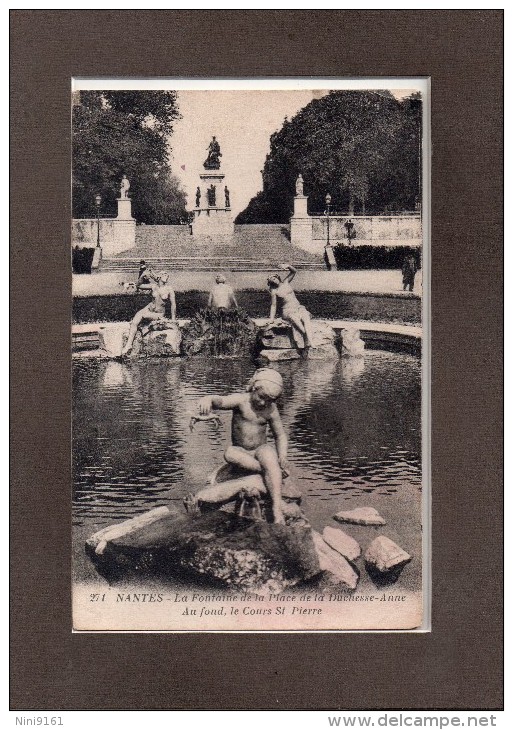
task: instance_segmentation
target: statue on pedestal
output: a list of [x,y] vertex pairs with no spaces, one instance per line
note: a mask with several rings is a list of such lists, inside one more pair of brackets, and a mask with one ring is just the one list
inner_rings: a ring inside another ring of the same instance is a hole
[[229,190],[226,185],[224,189],[225,199],[225,206],[226,208],[230,208],[230,194]]
[[208,150],[208,154],[207,158],[203,164],[204,168],[211,170],[216,170],[220,169],[220,157],[222,156],[219,143],[217,141],[214,135],[209,145]]
[[214,185],[213,184],[208,188],[207,192],[208,198],[208,205],[214,207],[215,207],[216,203],[216,189]]
[[196,202],[195,204],[197,208],[200,206],[201,195],[201,191],[199,185],[196,190]]
[[120,188],[120,198],[124,199],[128,198],[128,192],[130,188],[130,183],[126,175],[123,175]]
[[301,174],[300,173],[296,181],[296,196],[303,196],[304,194],[304,190],[303,185],[304,187],[304,182],[303,178]]

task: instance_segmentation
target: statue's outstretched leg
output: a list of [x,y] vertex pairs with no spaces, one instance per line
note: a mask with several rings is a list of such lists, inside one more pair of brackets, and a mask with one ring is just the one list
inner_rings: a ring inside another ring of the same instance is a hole
[[293,315],[287,314],[286,321],[288,321],[292,327],[296,329],[300,333],[304,340],[304,344],[305,350],[311,346],[312,338],[311,323],[309,315],[291,314]]
[[143,321],[150,321],[159,319],[162,315],[152,311],[146,307],[136,313],[131,323],[127,341],[122,351],[122,355],[128,355],[132,348],[138,329],[140,328]]

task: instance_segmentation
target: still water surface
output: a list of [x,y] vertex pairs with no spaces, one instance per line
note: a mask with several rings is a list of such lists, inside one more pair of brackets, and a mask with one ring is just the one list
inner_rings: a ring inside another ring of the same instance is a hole
[[[192,434],[189,428],[190,416],[197,412],[196,401],[205,394],[226,394],[243,390],[255,367],[250,361],[225,359],[151,360],[128,363],[80,359],[73,363],[73,515],[75,552],[74,571],[78,579],[94,578],[95,572],[83,554],[83,541],[98,529],[164,504],[180,508],[183,496],[202,487],[209,473],[221,464],[229,435],[230,412],[221,412],[222,428],[218,430],[210,423],[199,422]],[[289,439],[289,457],[293,479],[304,495],[303,506],[313,526],[321,531],[325,525],[337,526],[332,517],[337,511],[362,506],[374,506],[388,522],[385,529],[344,525],[344,529],[359,541],[363,549],[378,534],[387,534],[415,557],[403,573],[408,588],[418,588],[420,579],[421,495],[420,360],[414,356],[367,350],[364,359],[332,361],[294,361],[278,365],[284,379],[284,394],[278,404]]]

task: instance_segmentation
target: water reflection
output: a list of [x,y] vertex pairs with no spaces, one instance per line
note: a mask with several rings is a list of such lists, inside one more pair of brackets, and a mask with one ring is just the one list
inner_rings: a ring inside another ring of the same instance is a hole
[[[196,412],[196,401],[205,394],[226,394],[244,389],[255,367],[249,360],[147,360],[128,363],[83,360],[74,363],[73,458],[75,524],[90,525],[92,531],[99,526],[169,502],[179,502],[187,490],[200,488],[210,471],[219,465],[229,436],[230,413],[221,412],[223,427],[217,431],[210,423],[199,423],[192,435],[189,430],[190,416]],[[367,351],[364,359],[325,361],[294,361],[278,365],[286,386],[279,406],[289,438],[289,454],[294,478],[308,499],[308,508],[319,525],[326,524],[335,510],[346,507],[347,500],[364,497],[370,506],[400,493],[404,518],[419,513],[421,476],[420,457],[420,362],[414,356]]]
[[365,359],[362,357],[349,357],[341,360],[339,370],[340,376],[344,384],[350,385],[361,376],[365,368]]

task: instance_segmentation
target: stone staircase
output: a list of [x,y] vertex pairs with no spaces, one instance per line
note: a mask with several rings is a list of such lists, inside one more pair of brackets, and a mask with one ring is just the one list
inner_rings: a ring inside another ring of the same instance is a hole
[[318,270],[325,269],[321,252],[315,256],[292,245],[288,239],[288,226],[280,225],[236,225],[233,236],[195,237],[190,235],[188,226],[137,226],[135,248],[102,260],[101,271],[108,271],[136,273],[141,259],[155,269],[210,271],[220,270],[229,271],[268,271],[275,270],[278,263],[290,263],[299,269]]

